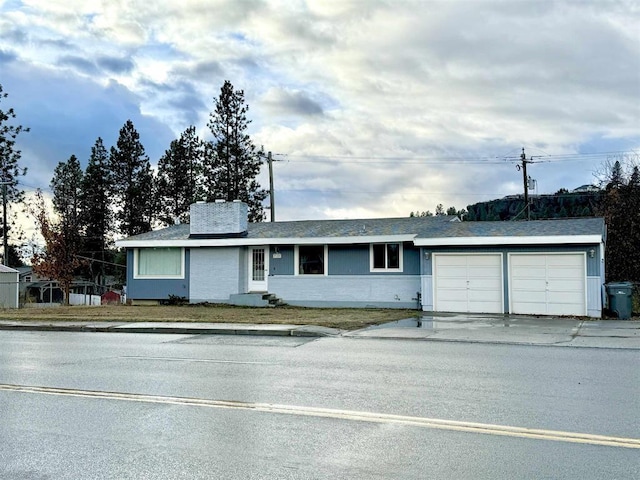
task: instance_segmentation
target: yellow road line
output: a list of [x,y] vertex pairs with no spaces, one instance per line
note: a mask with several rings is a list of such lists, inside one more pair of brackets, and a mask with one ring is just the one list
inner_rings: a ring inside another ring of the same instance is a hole
[[67,396],[150,403],[246,410],[300,416],[319,417],[355,421],[404,425],[418,427],[523,438],[626,448],[640,449],[640,439],[528,428],[410,416],[335,409],[247,402],[218,400],[112,392],[4,384],[0,384],[0,391]]

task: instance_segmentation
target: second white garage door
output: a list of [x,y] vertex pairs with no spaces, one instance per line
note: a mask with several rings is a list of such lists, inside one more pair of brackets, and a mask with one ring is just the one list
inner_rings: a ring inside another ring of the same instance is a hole
[[444,312],[503,313],[502,254],[433,254],[434,296],[434,310]]
[[573,254],[513,254],[509,256],[510,313],[521,314],[564,315],[586,315],[586,295],[585,290],[586,278],[585,255],[581,253]]

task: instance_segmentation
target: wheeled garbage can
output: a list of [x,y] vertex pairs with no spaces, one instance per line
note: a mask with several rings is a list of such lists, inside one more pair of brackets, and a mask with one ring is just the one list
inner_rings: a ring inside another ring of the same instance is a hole
[[617,315],[619,319],[630,319],[632,314],[632,303],[633,283],[629,282],[616,282],[614,283],[610,283],[606,285],[607,293],[609,300],[609,309]]

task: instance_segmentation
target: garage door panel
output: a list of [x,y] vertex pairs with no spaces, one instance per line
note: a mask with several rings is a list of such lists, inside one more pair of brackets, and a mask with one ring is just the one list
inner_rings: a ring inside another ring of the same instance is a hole
[[439,277],[439,288],[444,289],[459,289],[466,290],[467,286],[467,282],[466,279],[447,277]]
[[554,304],[549,304],[547,310],[546,315],[577,315],[575,312],[575,304],[570,304],[556,303]]
[[439,255],[435,257],[436,264],[440,267],[452,266],[450,267],[459,266],[466,268],[467,263],[465,256],[451,255]]
[[502,276],[502,254],[434,254],[434,308],[438,311],[485,313],[501,313],[503,309],[502,291],[503,287]]
[[468,294],[468,301],[476,303],[489,303],[494,304],[501,301],[502,297],[499,292],[491,291],[476,291],[470,290]]
[[570,282],[574,283],[578,280],[581,284],[583,283],[580,277],[584,276],[584,270],[564,270],[561,272],[554,272],[553,277],[549,277],[549,282],[555,282],[556,284],[561,283]]
[[546,270],[545,266],[536,265],[531,267],[518,265],[511,268],[512,276],[518,277],[516,278],[543,279],[543,281],[546,277]]
[[547,255],[547,265],[554,267],[564,267],[562,266],[573,267],[579,269],[583,268],[583,260],[582,255],[572,254],[558,254],[554,255]]
[[512,303],[527,303],[525,304],[534,303],[544,303],[546,300],[546,293],[543,289],[542,291],[516,291],[511,293]]
[[568,293],[576,292],[581,293],[583,290],[584,282],[573,277],[561,280],[549,280],[547,289],[551,292],[570,292]]
[[465,289],[444,289],[439,291],[438,302],[442,301],[445,302],[459,302],[461,298],[463,298],[467,295],[467,291],[465,287]]
[[583,303],[583,295],[579,292],[559,292],[549,291],[547,295],[547,299],[548,303],[557,305],[564,304],[572,305],[579,304]]
[[444,278],[455,278],[457,279],[465,277],[467,268],[464,266],[451,266],[437,266],[439,277]]
[[555,254],[549,253],[541,254],[512,254],[509,258],[509,284],[511,312],[523,314],[564,315],[586,315],[586,274],[584,253]]

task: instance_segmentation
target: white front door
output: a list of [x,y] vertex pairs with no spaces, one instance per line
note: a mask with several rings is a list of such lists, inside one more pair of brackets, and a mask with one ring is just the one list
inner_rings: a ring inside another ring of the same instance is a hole
[[249,247],[249,275],[248,288],[249,292],[267,292],[268,264],[268,248],[263,246],[259,247]]

